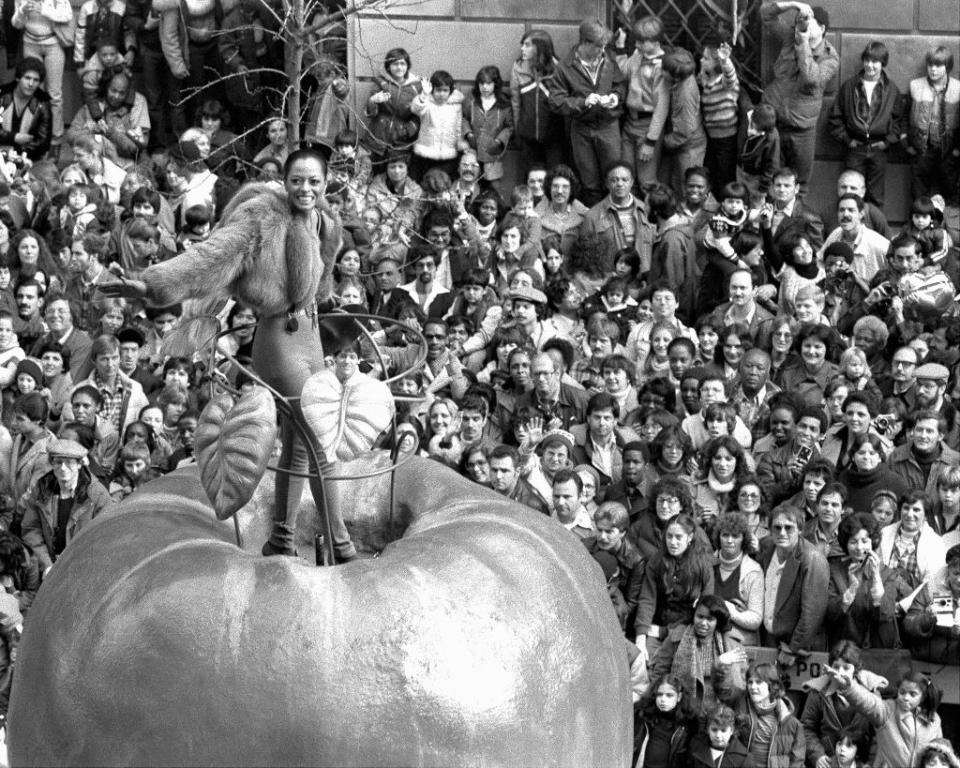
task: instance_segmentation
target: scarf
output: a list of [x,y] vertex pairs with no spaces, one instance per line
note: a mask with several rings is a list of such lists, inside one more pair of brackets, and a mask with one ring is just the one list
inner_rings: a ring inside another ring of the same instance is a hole
[[684,462],[681,460],[680,464],[675,467],[670,467],[663,463],[662,458],[657,460],[656,466],[657,470],[661,477],[675,477],[679,475],[683,472]]
[[651,374],[650,378],[662,378],[665,373],[669,372],[669,359],[663,362],[657,361],[654,355],[650,354],[645,365],[646,373]]
[[758,703],[751,698],[750,702],[752,706],[759,715],[766,715],[772,712],[776,707],[778,702],[774,700],[767,702]]
[[685,628],[678,644],[673,660],[671,671],[679,677],[689,695],[698,695],[702,690],[703,694],[702,702],[705,710],[717,701],[712,682],[713,668],[717,658],[723,651],[723,640],[716,632],[710,639],[700,639],[696,635],[692,625]]
[[849,487],[860,488],[866,487],[876,481],[880,473],[880,465],[869,471],[863,471],[858,469],[854,463],[850,463],[847,472],[847,479]]
[[707,481],[710,488],[715,494],[725,493],[729,493],[734,489],[735,481],[732,477],[730,481],[725,483],[718,480],[711,469],[708,474]]
[[791,265],[795,272],[803,278],[811,280],[816,278],[819,272],[819,267],[815,260],[809,264],[802,265],[791,263]]
[[728,560],[723,557],[722,554],[718,554],[718,561],[720,573],[726,578],[730,576],[737,568],[741,564],[743,557],[743,553],[742,553],[732,560]]

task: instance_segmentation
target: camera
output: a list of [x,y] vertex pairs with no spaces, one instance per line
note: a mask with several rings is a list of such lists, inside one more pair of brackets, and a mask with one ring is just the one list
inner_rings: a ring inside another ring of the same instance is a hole
[[811,446],[806,445],[802,445],[795,451],[795,458],[801,463],[805,465],[810,461],[813,455],[813,450]]
[[931,606],[935,613],[945,613],[952,612],[953,608],[952,603],[952,599],[949,597],[934,597]]
[[889,429],[890,425],[890,421],[888,417],[884,416],[879,416],[874,419],[874,427],[880,432],[885,432]]

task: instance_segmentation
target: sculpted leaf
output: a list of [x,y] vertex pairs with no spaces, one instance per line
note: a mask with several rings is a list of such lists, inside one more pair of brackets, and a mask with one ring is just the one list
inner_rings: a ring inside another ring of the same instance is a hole
[[235,404],[232,396],[224,394],[210,401],[202,413],[195,437],[197,460],[200,468],[202,485],[216,512],[218,519],[227,519],[248,502],[262,477],[273,449],[277,433],[275,404],[267,390],[257,387],[243,394]]
[[304,386],[301,404],[307,426],[317,437],[328,461],[348,461],[369,450],[378,436],[390,425],[394,412],[394,402],[388,386],[359,372],[342,383],[332,371],[322,370],[309,378]]

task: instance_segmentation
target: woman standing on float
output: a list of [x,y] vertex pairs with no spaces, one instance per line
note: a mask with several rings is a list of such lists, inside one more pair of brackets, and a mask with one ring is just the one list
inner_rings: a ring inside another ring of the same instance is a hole
[[[141,297],[154,306],[167,306],[188,299],[209,299],[233,295],[254,308],[261,319],[253,342],[253,366],[259,376],[300,409],[299,398],[306,379],[324,366],[317,320],[317,303],[331,297],[333,268],[341,242],[341,225],[324,207],[325,167],[322,156],[311,149],[301,149],[290,154],[284,166],[284,190],[265,184],[251,184],[241,188],[224,210],[220,223],[207,240],[194,244],[179,256],[147,268],[138,279],[102,288],[103,296]],[[263,548],[264,555],[294,555],[294,534],[304,480],[282,472],[277,474],[273,531]],[[309,464],[306,450],[289,417],[281,417],[282,454],[278,465],[295,472],[306,473]],[[330,519],[338,562],[353,559],[356,553],[341,518],[335,514]]]

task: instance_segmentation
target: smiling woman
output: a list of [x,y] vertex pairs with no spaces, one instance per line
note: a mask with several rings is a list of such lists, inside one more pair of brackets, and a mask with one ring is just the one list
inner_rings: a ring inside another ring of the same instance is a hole
[[[234,295],[256,310],[261,319],[253,344],[253,365],[259,375],[285,397],[299,397],[308,377],[323,367],[323,356],[316,318],[316,303],[331,298],[334,260],[341,243],[340,224],[324,208],[325,166],[322,157],[311,149],[293,151],[284,166],[284,190],[254,183],[241,189],[225,209],[220,224],[205,241],[195,243],[179,257],[147,268],[139,281],[129,280],[103,289],[106,296],[145,297],[151,305],[166,306],[192,298],[212,302]],[[304,481],[281,474],[276,483],[275,528],[264,549],[264,554],[293,554],[293,532]],[[295,435],[291,420],[284,415],[281,425],[283,450],[279,464],[298,473],[308,469],[306,449]],[[335,525],[337,557],[349,560],[355,553],[344,527]]]

